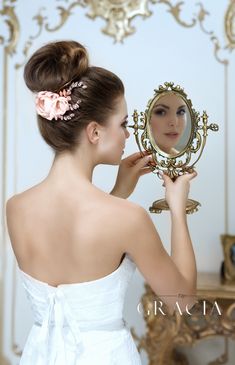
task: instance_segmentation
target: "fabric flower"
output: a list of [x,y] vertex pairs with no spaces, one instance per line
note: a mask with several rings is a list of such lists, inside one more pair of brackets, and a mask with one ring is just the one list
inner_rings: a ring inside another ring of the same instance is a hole
[[37,95],[35,100],[37,113],[43,117],[49,120],[55,119],[56,121],[58,118],[63,119],[61,117],[70,109],[69,102],[71,98],[70,96],[64,96],[48,91],[42,91],[37,94]]

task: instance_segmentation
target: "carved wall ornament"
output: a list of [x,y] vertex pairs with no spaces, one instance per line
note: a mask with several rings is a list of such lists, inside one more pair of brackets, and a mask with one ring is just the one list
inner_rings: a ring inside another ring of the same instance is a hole
[[230,3],[226,12],[225,17],[224,26],[225,24],[225,32],[228,42],[227,47],[231,52],[235,47],[235,0],[230,0]]
[[[198,11],[194,13],[189,21],[184,21],[183,8],[184,2],[180,1],[174,5],[170,0],[80,0],[73,1],[64,0],[55,0],[55,10],[59,16],[59,20],[57,24],[53,26],[50,25],[49,16],[45,7],[38,10],[37,14],[32,16],[32,20],[37,22],[38,30],[35,35],[30,35],[25,42],[22,52],[25,59],[27,57],[34,40],[40,36],[43,30],[50,32],[54,32],[62,28],[69,18],[74,15],[73,10],[77,7],[84,7],[88,8],[87,16],[91,19],[102,18],[106,21],[106,25],[102,30],[103,33],[114,38],[114,42],[123,42],[124,38],[135,33],[136,29],[132,24],[133,18],[140,16],[144,19],[151,16],[154,12],[148,8],[151,4],[153,10],[158,5],[166,6],[166,10],[170,13],[178,24],[186,28],[191,28],[198,25],[203,32],[208,36],[213,45],[214,55],[219,63],[227,64],[228,60],[223,57],[220,53],[227,50],[233,50],[235,46],[235,0],[230,0],[229,4],[224,17],[224,25],[226,36],[228,42],[225,46],[221,46],[219,39],[213,30],[209,31],[206,28],[206,19],[210,14],[204,7],[202,3],[197,3]],[[4,0],[0,12],[0,16],[7,25],[9,29],[9,36],[7,39],[0,34],[0,44],[4,44],[7,53],[12,55],[15,51],[18,44],[20,28],[22,26],[16,12],[17,0]],[[21,67],[25,60],[17,64],[16,68]]]
[[16,52],[16,48],[18,43],[19,38],[20,28],[19,20],[15,12],[15,10],[14,3],[18,0],[7,0],[9,1],[4,1],[2,9],[0,9],[0,18],[5,24],[8,28],[9,35],[8,38],[4,37],[0,34],[0,44],[4,45],[6,52],[6,53],[11,55]]
[[183,347],[191,347],[206,339],[221,336],[224,340],[224,351],[220,356],[206,365],[214,365],[225,364],[229,360],[228,339],[235,340],[235,291],[234,286],[223,286],[220,282],[219,274],[211,273],[198,273],[198,279],[197,299],[194,306],[190,310],[191,315],[183,312],[183,316],[177,309],[173,314],[169,313],[165,305],[163,306],[164,316],[159,310],[156,314],[154,303],[159,300],[148,284],[144,284],[146,290],[141,299],[141,311],[138,312],[144,317],[146,325],[146,331],[144,335],[140,337],[136,334],[134,328],[130,329],[138,344],[138,351],[145,350],[149,360],[149,365],[189,365],[188,357],[179,350]]
[[148,17],[152,14],[148,7],[148,3],[153,2],[148,0],[102,0],[97,2],[96,0],[87,1],[91,8],[88,14],[90,18],[94,19],[97,17],[101,17],[106,20],[107,23],[105,28],[102,29],[102,33],[112,36],[116,42],[122,42],[124,38],[134,33],[135,29],[131,24],[132,19],[137,16]]

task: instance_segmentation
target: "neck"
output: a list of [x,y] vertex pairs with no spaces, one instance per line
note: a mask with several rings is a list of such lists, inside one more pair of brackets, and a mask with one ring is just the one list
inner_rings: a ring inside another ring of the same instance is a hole
[[54,186],[59,186],[68,188],[69,186],[88,185],[92,185],[92,176],[95,165],[96,165],[94,161],[81,151],[77,150],[74,152],[66,151],[55,155],[55,157],[52,166],[48,175],[48,179],[52,182]]

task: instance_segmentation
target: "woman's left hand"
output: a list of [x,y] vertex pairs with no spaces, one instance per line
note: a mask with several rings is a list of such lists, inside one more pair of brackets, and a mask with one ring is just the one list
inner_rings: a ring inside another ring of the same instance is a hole
[[111,194],[124,199],[129,197],[134,190],[138,181],[141,176],[146,174],[152,171],[151,167],[147,164],[152,160],[152,156],[147,152],[137,152],[121,160],[115,185],[113,189],[110,193]]

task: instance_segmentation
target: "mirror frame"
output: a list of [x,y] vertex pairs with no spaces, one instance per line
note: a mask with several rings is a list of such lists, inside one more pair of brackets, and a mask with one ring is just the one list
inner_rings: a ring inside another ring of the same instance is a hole
[[[148,102],[145,112],[140,112],[140,115],[135,109],[132,118],[133,116],[134,125],[128,126],[134,129],[134,133],[138,147],[141,153],[143,153],[141,146],[148,152],[152,154],[153,158],[153,162],[149,164],[153,173],[156,173],[159,177],[159,172],[162,171],[168,174],[173,180],[183,173],[191,171],[196,163],[199,159],[205,146],[209,128],[213,131],[218,131],[218,125],[214,123],[207,126],[208,116],[205,110],[201,116],[194,108],[191,101],[187,96],[183,88],[178,85],[176,85],[172,82],[165,82],[164,85],[160,85],[157,89],[154,90],[154,95]],[[175,94],[180,96],[185,102],[189,110],[191,118],[191,134],[186,147],[176,155],[170,155],[164,152],[157,146],[150,133],[149,126],[149,120],[151,116],[151,111],[156,101],[162,96],[172,92]],[[139,140],[139,130],[143,131]]]

